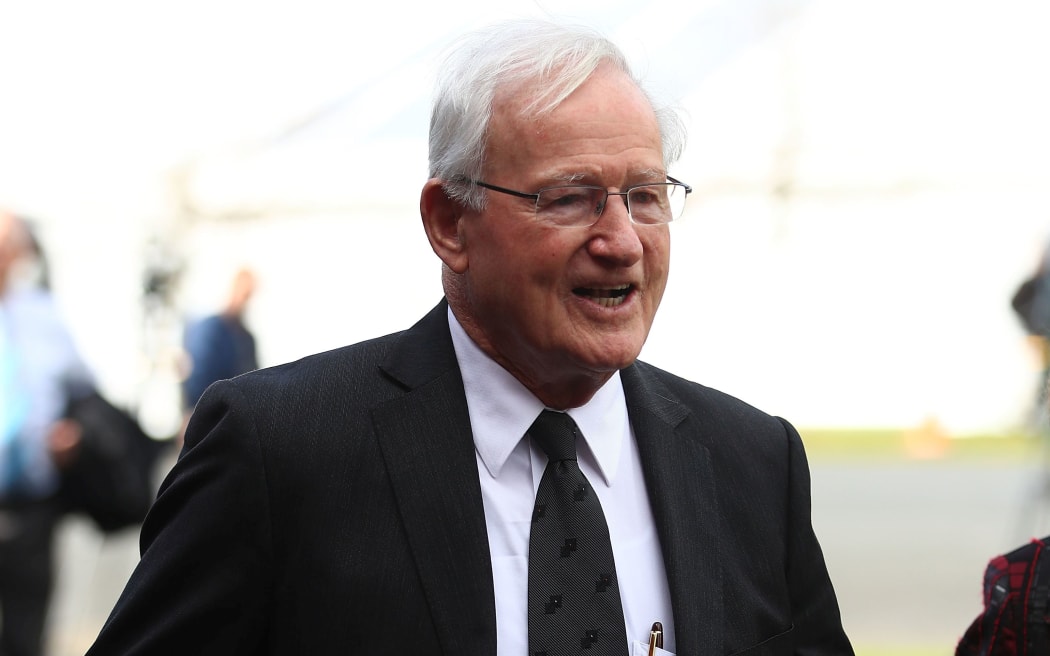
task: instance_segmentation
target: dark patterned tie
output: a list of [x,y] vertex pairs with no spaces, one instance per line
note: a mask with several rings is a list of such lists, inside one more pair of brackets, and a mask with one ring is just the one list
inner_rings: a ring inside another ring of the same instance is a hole
[[561,656],[571,654],[586,654],[590,656],[626,656],[627,638],[608,528],[599,500],[578,465],[575,444],[577,429],[575,422],[566,414],[545,409],[529,429],[529,435],[546,453],[549,460],[538,489],[530,535],[528,577],[529,656]]

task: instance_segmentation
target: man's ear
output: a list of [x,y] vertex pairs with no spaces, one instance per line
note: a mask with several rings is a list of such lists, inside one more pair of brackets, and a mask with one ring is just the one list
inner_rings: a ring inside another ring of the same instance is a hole
[[449,197],[443,186],[443,181],[437,178],[432,178],[424,185],[420,200],[420,211],[424,227],[433,250],[444,263],[454,272],[460,274],[466,271],[468,262],[465,241],[461,229],[461,221],[463,217],[464,209],[461,203]]

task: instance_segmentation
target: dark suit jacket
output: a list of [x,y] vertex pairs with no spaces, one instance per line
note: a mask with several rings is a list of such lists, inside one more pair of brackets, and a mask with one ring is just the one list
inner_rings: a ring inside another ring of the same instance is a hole
[[[442,303],[410,330],[217,383],[205,394],[190,423],[182,455],[165,482],[142,530],[142,560],[88,656],[180,654],[234,656],[241,654],[495,655],[494,593],[480,485],[463,387]],[[639,362],[621,372],[630,416],[638,441],[670,583],[678,655],[853,654],[841,627],[835,595],[810,520],[809,474],[801,442],[793,427],[732,398]]]

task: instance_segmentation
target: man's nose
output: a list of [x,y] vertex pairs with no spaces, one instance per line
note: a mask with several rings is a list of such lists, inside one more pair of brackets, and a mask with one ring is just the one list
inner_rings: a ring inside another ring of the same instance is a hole
[[[619,193],[610,193],[598,220],[591,228],[595,233],[590,240],[588,248],[593,256],[615,261],[618,266],[630,266],[642,257],[643,248],[634,223],[630,217],[625,194]],[[613,200],[612,196],[618,196],[619,200]]]

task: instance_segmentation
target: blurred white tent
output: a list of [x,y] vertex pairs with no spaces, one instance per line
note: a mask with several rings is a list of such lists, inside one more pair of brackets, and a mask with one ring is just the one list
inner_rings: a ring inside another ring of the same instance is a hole
[[[808,426],[913,426],[932,417],[956,433],[1005,428],[1019,421],[1034,385],[1034,366],[1007,300],[1050,236],[1050,95],[1043,90],[1050,45],[1044,36],[1050,7],[1042,1],[856,0],[745,0],[678,3],[655,0],[648,3],[596,2],[550,13],[594,25],[620,42],[659,97],[679,104],[690,128],[690,147],[673,172],[698,190],[685,219],[673,227],[675,248],[671,284],[644,357]],[[170,112],[172,131],[118,127],[85,143],[97,153],[126,140],[124,164],[68,171],[60,187],[25,173],[10,149],[0,148],[0,173],[21,187],[0,188],[0,203],[15,203],[50,219],[69,298],[89,283],[75,269],[99,253],[82,253],[84,228],[69,230],[86,210],[72,198],[115,193],[123,185],[106,177],[123,170],[153,194],[126,207],[111,199],[94,207],[112,214],[107,225],[136,255],[107,272],[125,282],[147,264],[143,245],[152,236],[185,265],[179,302],[190,312],[214,305],[233,267],[246,262],[259,269],[262,286],[252,314],[266,361],[277,362],[405,326],[439,299],[438,267],[418,224],[417,197],[426,175],[426,127],[432,77],[439,53],[460,31],[497,18],[549,13],[539,4],[453,2],[392,22],[379,7],[346,9],[339,3],[191,3],[167,12],[187,33],[180,56],[169,62],[149,46],[173,49],[168,22],[110,0],[136,15],[142,51],[123,54],[156,63],[183,92],[169,109],[137,101],[143,111]],[[90,328],[99,303],[69,300],[95,362],[108,362],[112,336]],[[179,121],[188,115],[205,125],[193,131]],[[49,77],[17,77],[26,89]],[[102,89],[120,103],[116,81]],[[25,113],[22,123],[56,118]],[[0,128],[3,140],[17,131]]]

